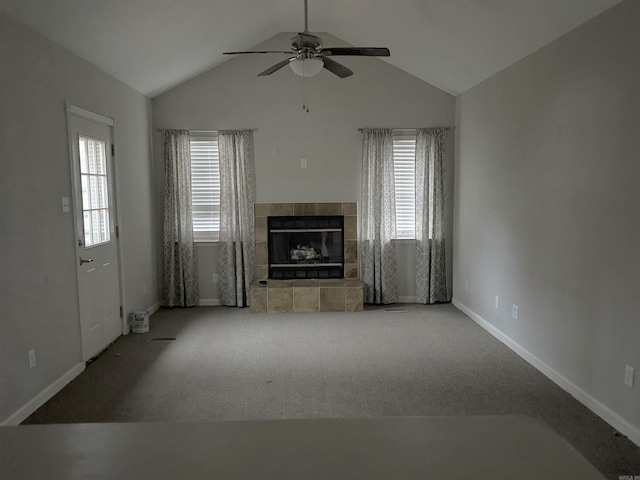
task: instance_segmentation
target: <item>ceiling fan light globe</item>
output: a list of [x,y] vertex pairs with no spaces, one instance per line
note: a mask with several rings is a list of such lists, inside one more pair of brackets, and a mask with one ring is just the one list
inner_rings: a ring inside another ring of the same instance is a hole
[[309,77],[317,75],[322,70],[324,63],[322,59],[318,58],[308,58],[306,59],[298,59],[292,60],[289,64],[294,73],[300,76],[305,77]]

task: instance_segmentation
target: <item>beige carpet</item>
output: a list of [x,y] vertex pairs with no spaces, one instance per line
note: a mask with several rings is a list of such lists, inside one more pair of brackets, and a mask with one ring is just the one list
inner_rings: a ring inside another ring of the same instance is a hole
[[[521,415],[543,419],[609,479],[618,480],[619,475],[640,475],[640,449],[574,399],[452,306],[394,305],[406,311],[389,312],[382,308],[370,308],[358,314],[252,314],[246,309],[218,307],[160,310],[151,317],[149,332],[121,338],[87,370],[28,419],[25,423],[136,422],[197,422],[307,418],[369,418],[373,417]],[[161,337],[176,337],[175,341],[150,341]]]

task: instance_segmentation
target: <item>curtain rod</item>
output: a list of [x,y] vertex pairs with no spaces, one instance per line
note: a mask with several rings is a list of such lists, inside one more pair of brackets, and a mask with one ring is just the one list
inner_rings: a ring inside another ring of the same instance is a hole
[[[426,128],[427,129],[443,129],[447,131],[454,130],[455,126],[450,127],[448,126],[446,127],[425,127],[419,128],[420,129]],[[396,131],[416,131],[418,128],[391,128],[391,130]],[[360,128],[358,129],[361,133],[366,128]]]
[[229,129],[211,130],[183,129],[158,128],[157,127],[156,131],[161,132],[168,130],[187,130],[191,132],[198,133],[212,133],[217,132],[223,130],[247,130],[255,132],[258,131],[258,128],[238,129]]

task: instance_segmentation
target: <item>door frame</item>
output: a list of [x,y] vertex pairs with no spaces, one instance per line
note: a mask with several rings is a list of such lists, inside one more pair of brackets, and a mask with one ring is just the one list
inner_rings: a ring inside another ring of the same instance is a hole
[[[67,123],[68,140],[69,144],[70,174],[72,182],[72,195],[74,250],[78,235],[76,221],[78,213],[82,208],[80,199],[76,196],[79,187],[73,150],[75,143],[72,132],[70,119],[73,116],[109,127],[111,134],[111,144],[115,146],[116,138],[116,124],[115,119],[81,108],[65,101],[65,108]],[[121,333],[124,335],[129,333],[125,304],[124,275],[122,246],[119,229],[120,217],[117,175],[118,171],[115,153],[110,158],[112,179],[113,207],[115,214],[116,241],[117,246],[118,282],[118,288],[122,312],[121,319]],[[78,279],[76,274],[76,294],[79,308],[80,303]],[[74,264],[77,259],[74,253]]]

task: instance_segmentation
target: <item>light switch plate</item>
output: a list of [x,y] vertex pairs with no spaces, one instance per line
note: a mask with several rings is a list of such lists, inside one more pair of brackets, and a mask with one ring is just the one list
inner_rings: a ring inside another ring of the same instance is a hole
[[629,387],[633,387],[634,374],[634,370],[632,366],[626,365],[625,368],[625,384]]

